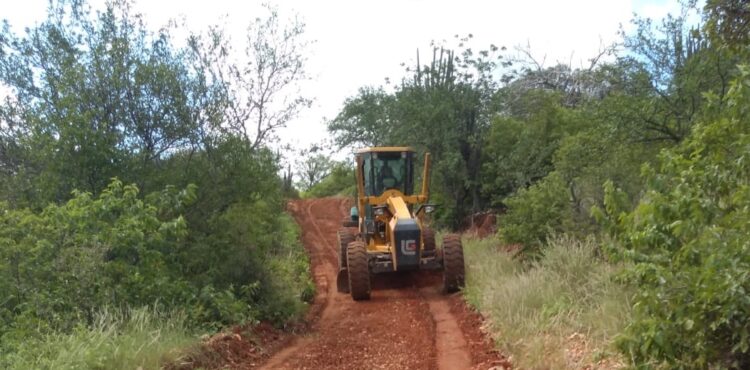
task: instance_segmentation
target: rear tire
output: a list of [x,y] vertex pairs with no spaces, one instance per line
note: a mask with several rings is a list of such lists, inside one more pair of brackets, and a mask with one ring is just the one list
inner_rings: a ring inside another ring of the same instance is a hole
[[340,229],[338,232],[338,245],[339,265],[339,269],[343,269],[347,268],[347,248],[349,244],[355,240],[354,235],[345,229]]
[[426,227],[422,230],[423,248],[423,257],[429,257],[434,256],[436,252],[435,233],[431,228]]
[[370,299],[370,276],[368,258],[365,243],[362,241],[355,241],[348,244],[347,253],[347,265],[349,281],[349,288],[352,298],[356,301]]
[[349,286],[347,268],[347,248],[349,244],[355,240],[354,236],[346,229],[342,229],[338,231],[338,247],[339,267],[339,271],[337,275],[337,291],[340,293],[349,293]]
[[445,293],[452,293],[457,291],[464,286],[465,270],[462,243],[459,235],[453,234],[449,234],[443,237],[443,268],[444,266],[443,277],[444,289]]

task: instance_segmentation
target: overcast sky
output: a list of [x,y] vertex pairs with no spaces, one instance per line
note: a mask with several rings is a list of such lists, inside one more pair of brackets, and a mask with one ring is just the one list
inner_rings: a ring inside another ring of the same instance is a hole
[[[278,5],[282,18],[297,12],[307,25],[306,38],[315,41],[310,48],[307,70],[312,79],[304,87],[304,93],[315,99],[314,105],[280,133],[283,142],[302,147],[326,138],[325,119],[334,117],[340,109],[345,98],[354,94],[361,86],[383,84],[386,77],[398,82],[404,74],[400,63],[414,61],[417,48],[428,51],[430,40],[452,40],[454,35],[473,34],[475,47],[486,48],[490,43],[511,48],[528,44],[538,60],[545,59],[548,66],[560,60],[577,66],[596,54],[600,47],[618,39],[617,32],[621,24],[627,27],[633,13],[657,19],[679,10],[678,0],[566,0],[457,1],[425,0],[333,1],[287,0],[274,2]],[[260,1],[204,0],[138,0],[136,10],[143,13],[150,28],[157,29],[173,18],[184,18],[189,28],[194,31],[204,30],[208,25],[218,23],[222,16],[229,15],[223,22],[234,39],[242,40],[247,23],[260,14]],[[17,31],[41,21],[45,16],[47,0],[0,0],[0,18],[8,19]],[[103,6],[104,0],[91,0],[95,8]]]

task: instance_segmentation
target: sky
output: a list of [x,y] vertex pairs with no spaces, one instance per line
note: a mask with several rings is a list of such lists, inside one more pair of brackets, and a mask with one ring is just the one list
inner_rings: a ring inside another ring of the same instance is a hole
[[[430,41],[453,40],[455,35],[473,34],[473,47],[486,48],[491,44],[511,48],[528,46],[537,60],[553,66],[558,61],[578,66],[586,65],[586,60],[596,55],[603,46],[619,40],[618,31],[622,25],[627,28],[634,13],[657,20],[670,12],[675,13],[681,9],[677,0],[505,0],[486,1],[474,0],[449,1],[441,0],[381,0],[377,1],[339,0],[287,0],[269,2],[277,5],[282,19],[298,14],[306,25],[305,39],[311,41],[306,69],[310,78],[302,87],[303,94],[314,99],[314,105],[278,133],[282,142],[300,148],[328,139],[325,122],[337,115],[347,97],[355,95],[360,87],[383,85],[386,77],[399,82],[405,73],[401,63],[413,64],[418,48],[425,54],[429,50]],[[190,30],[198,32],[213,24],[222,23],[233,39],[242,41],[247,24],[262,13],[261,1],[237,0],[136,0],[135,9],[143,15],[149,27],[155,30],[164,25],[171,19],[183,19]],[[41,21],[45,16],[47,0],[0,0],[0,19],[7,19],[13,28],[18,32]],[[95,8],[102,8],[105,0],[89,0]]]

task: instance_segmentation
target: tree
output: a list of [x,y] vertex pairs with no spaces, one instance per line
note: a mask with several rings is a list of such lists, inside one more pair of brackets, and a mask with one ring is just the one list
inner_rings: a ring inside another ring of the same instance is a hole
[[340,148],[358,145],[365,146],[378,146],[391,141],[392,133],[394,129],[394,112],[395,97],[386,93],[383,88],[364,87],[359,89],[356,96],[347,98],[342,109],[335,118],[328,123],[328,130],[336,133],[335,142]]
[[597,71],[604,66],[601,60],[616,53],[616,45],[601,47],[598,54],[588,60],[589,64],[579,68],[573,67],[572,60],[567,64],[559,62],[551,67],[545,66],[546,58],[538,61],[533,55],[530,46],[516,48],[520,54],[519,58],[512,62],[506,62],[507,67],[513,65],[517,67],[502,77],[508,84],[506,91],[513,94],[504,96],[506,105],[513,105],[513,100],[530,90],[543,90],[560,93],[562,106],[573,108],[585,103],[588,99],[603,96],[608,91],[608,85],[603,83]]
[[73,1],[51,2],[48,19],[21,37],[14,35],[6,24],[0,37],[0,81],[13,89],[13,97],[7,99],[0,110],[1,127],[8,141],[3,144],[2,167],[13,169],[11,177],[27,201],[65,200],[75,188],[96,193],[105,187],[111,177],[130,173],[145,181],[146,175],[166,154],[189,146],[196,128],[190,116],[190,93],[191,77],[186,70],[183,55],[171,45],[168,27],[155,34],[149,33],[139,16],[131,14],[131,4],[127,1],[109,3],[104,11],[93,18],[83,2]]
[[750,256],[747,242],[750,196],[746,185],[750,179],[750,167],[744,159],[750,142],[747,107],[750,102],[750,69],[743,65],[740,77],[733,81],[728,91],[726,108],[718,110],[717,99],[711,102],[711,115],[698,123],[691,135],[677,147],[662,152],[657,168],[646,167],[648,182],[644,196],[633,211],[622,207],[622,194],[609,182],[605,210],[596,211],[617,242],[611,250],[613,256],[631,261],[632,265],[627,275],[639,288],[633,299],[635,307],[633,320],[618,341],[619,348],[636,366],[656,364],[664,368],[747,368],[750,364],[750,324],[747,313],[747,291],[750,287]]
[[471,35],[464,38],[457,38],[457,51],[431,43],[432,58],[428,64],[421,64],[419,51],[417,55],[416,66],[406,68],[407,75],[393,93],[387,93],[381,88],[363,88],[356,97],[348,99],[341,113],[329,123],[329,128],[339,145],[363,144],[368,145],[412,145],[419,151],[429,151],[433,157],[433,192],[436,200],[442,203],[440,219],[447,224],[456,228],[469,213],[478,211],[483,207],[484,199],[481,193],[479,177],[484,140],[493,112],[492,99],[499,83],[494,78],[500,63],[499,49],[492,44],[489,49],[476,52],[465,46],[471,39]]
[[244,59],[233,60],[230,41],[219,27],[213,27],[204,36],[194,35],[189,41],[198,73],[206,76],[206,84],[217,89],[214,93],[221,97],[221,120],[212,129],[241,136],[250,148],[257,149],[272,140],[275,132],[297,116],[301,110],[310,106],[312,100],[300,94],[299,84],[306,79],[305,65],[306,59],[305,50],[309,43],[303,39],[305,25],[297,18],[290,19],[288,25],[282,25],[278,11],[274,7],[266,6],[269,15],[266,19],[257,18],[248,25]]
[[482,170],[483,190],[497,207],[502,205],[503,199],[519,189],[527,187],[543,178],[554,169],[553,156],[565,134],[576,130],[577,120],[569,109],[562,107],[563,95],[559,92],[536,89],[517,91],[518,86],[512,84],[499,91],[497,95],[503,106],[505,113],[494,118],[488,133],[484,139],[485,147]]
[[316,145],[312,145],[311,147],[300,151],[296,165],[300,180],[298,185],[302,191],[308,190],[325,178],[330,174],[334,166],[334,162],[326,155],[321,153],[322,149]]
[[750,41],[750,4],[742,0],[708,0],[704,6],[704,10],[707,20],[705,28],[714,43],[729,47],[733,49],[747,49],[747,46]]
[[730,51],[715,47],[709,43],[705,34],[701,29],[688,23],[689,14],[695,10],[686,6],[680,16],[669,15],[656,25],[651,19],[637,18],[633,20],[636,30],[632,35],[623,34],[624,45],[631,53],[619,59],[622,64],[639,69],[648,77],[648,81],[634,80],[638,83],[647,83],[639,88],[643,93],[637,103],[630,107],[628,123],[626,129],[630,130],[635,139],[643,141],[670,141],[677,144],[689,133],[694,122],[700,115],[703,104],[703,93],[712,90],[722,98],[726,93],[734,71],[737,58]]

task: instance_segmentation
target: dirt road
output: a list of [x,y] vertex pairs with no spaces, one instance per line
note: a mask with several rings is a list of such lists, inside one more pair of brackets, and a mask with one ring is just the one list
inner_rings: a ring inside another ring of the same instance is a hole
[[341,221],[349,212],[349,199],[325,198],[321,199],[295,201],[289,204],[289,211],[301,226],[303,242],[310,255],[318,293],[307,319],[312,323],[309,332],[292,340],[288,346],[275,354],[262,365],[263,369],[486,369],[506,363],[504,359],[492,349],[491,342],[480,332],[481,318],[467,310],[459,296],[445,296],[440,292],[441,278],[439,273],[418,273],[395,275],[379,275],[374,278],[371,301],[354,302],[349,295],[336,292],[335,279],[337,267],[336,240]]

